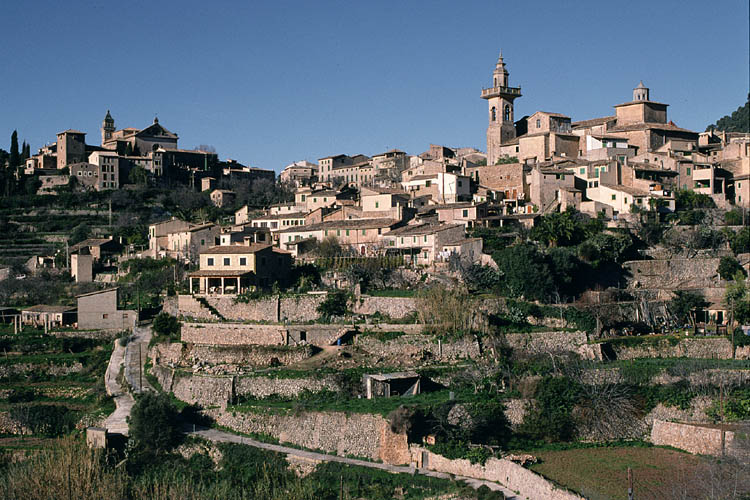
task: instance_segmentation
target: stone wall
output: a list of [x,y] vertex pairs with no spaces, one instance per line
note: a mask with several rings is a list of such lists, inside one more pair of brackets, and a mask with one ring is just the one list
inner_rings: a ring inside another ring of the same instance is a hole
[[337,392],[342,389],[336,378],[332,376],[328,376],[320,378],[278,378],[251,376],[249,377],[238,377],[235,383],[235,393],[239,396],[250,396],[256,398],[264,398],[269,396],[276,395],[283,397],[297,397],[304,391],[314,392],[329,391]]
[[646,338],[642,344],[630,346],[614,343],[603,342],[601,345],[602,353],[609,358],[620,359],[653,358],[677,358],[681,357],[705,359],[732,359],[732,344],[727,338],[708,338],[692,337],[679,340],[676,344],[667,339],[661,340],[650,339]]
[[475,358],[480,356],[480,347],[475,338],[464,338],[456,340],[438,342],[433,336],[418,334],[406,334],[384,342],[378,339],[376,335],[358,335],[354,341],[354,345],[371,355],[385,358],[390,357],[397,357],[405,362],[411,361],[415,363],[419,363],[428,360],[439,360],[444,361],[460,359]]
[[675,290],[680,289],[692,289],[716,286],[719,280],[718,269],[720,258],[688,259],[673,258],[668,260],[645,260],[624,262],[624,268],[630,272],[629,285],[635,288],[647,288]]
[[304,391],[316,392],[329,391],[337,392],[342,389],[338,379],[332,375],[321,377],[278,378],[258,376],[241,376],[192,373],[177,370],[161,365],[156,365],[150,369],[164,391],[171,392],[179,399],[186,402],[203,406],[224,406],[239,396],[247,396],[255,398],[265,398],[271,396],[277,396],[289,398],[297,397]]
[[53,364],[41,363],[37,364],[31,363],[20,363],[0,365],[0,379],[8,378],[12,376],[30,374],[28,373],[37,372],[52,376],[62,376],[74,373],[80,373],[83,369],[83,365],[79,362],[68,364]]
[[240,368],[253,368],[292,364],[308,358],[314,354],[315,349],[312,345],[300,346],[265,346],[261,345],[239,346],[216,346],[195,344],[186,353],[185,362],[192,364],[200,362],[215,366],[226,365],[240,365]]
[[445,473],[464,476],[497,482],[514,491],[519,493],[520,498],[552,500],[585,500],[581,496],[560,487],[550,481],[528,469],[510,460],[493,458],[488,459],[484,466],[477,464],[472,464],[469,460],[461,459],[450,460],[440,455],[435,454],[419,446],[411,446],[410,451],[412,460],[418,467]]
[[181,372],[159,365],[151,367],[151,371],[165,392],[172,392],[176,398],[191,404],[199,404],[203,406],[225,405],[232,398],[233,382],[232,377],[206,376]]
[[504,337],[509,347],[513,349],[515,355],[536,355],[540,354],[572,352],[577,354],[584,359],[598,359],[595,347],[588,344],[587,334],[581,331],[571,332],[556,331],[546,332],[520,333],[506,334]]
[[[291,322],[307,322],[316,320],[319,316],[317,308],[326,298],[326,294],[311,294],[288,297],[268,297],[247,302],[235,302],[235,296],[206,296],[205,300],[224,318],[229,321],[246,321],[272,323]],[[418,309],[418,299],[399,297],[378,297],[363,295],[353,300],[352,307],[354,314],[371,315],[377,312],[395,319],[404,318]],[[211,312],[192,296],[182,295],[165,302],[164,310],[170,314],[209,320],[218,319]]]
[[381,297],[361,295],[354,303],[353,312],[357,314],[366,315],[371,315],[377,312],[394,319],[400,319],[406,317],[418,310],[418,299],[406,297]]
[[310,344],[321,346],[331,345],[340,337],[349,331],[349,327],[342,325],[311,324],[307,325],[277,325],[230,323],[182,323],[181,341],[188,343],[211,345],[232,345],[236,346],[257,345],[287,345]]
[[655,419],[651,433],[651,441],[655,444],[675,447],[695,454],[719,456],[726,454],[740,457],[746,455],[748,442],[740,437],[749,430],[740,426],[726,425],[724,429],[717,425],[669,422]]
[[379,415],[365,414],[347,414],[339,412],[316,412],[273,414],[239,413],[233,414],[217,409],[204,411],[218,424],[243,433],[258,433],[273,436],[281,442],[344,456],[350,455],[397,464],[409,463],[409,454],[406,436],[392,433],[386,419]]

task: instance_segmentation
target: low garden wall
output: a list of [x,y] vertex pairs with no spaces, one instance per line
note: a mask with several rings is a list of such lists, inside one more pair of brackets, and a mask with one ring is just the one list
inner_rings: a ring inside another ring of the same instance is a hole
[[514,462],[505,459],[489,458],[485,465],[473,464],[468,460],[462,459],[448,459],[440,455],[435,454],[420,446],[411,446],[410,450],[412,461],[417,467],[444,473],[497,482],[509,489],[519,492],[519,498],[553,500],[585,500],[581,496],[556,485],[538,474]]
[[597,349],[588,343],[587,333],[580,331],[573,332],[553,331],[548,332],[516,333],[506,334],[504,337],[509,347],[513,349],[515,354],[535,355],[539,354],[571,352],[578,354],[584,359],[598,359]]
[[257,345],[288,345],[311,344],[321,346],[330,345],[349,330],[348,326],[315,324],[305,325],[274,325],[231,323],[182,323],[181,340],[187,343],[210,345],[238,346]]

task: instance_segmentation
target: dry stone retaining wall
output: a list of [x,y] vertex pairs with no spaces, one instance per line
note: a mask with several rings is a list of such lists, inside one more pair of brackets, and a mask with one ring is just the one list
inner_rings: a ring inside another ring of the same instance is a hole
[[309,412],[298,414],[269,414],[241,413],[231,414],[223,410],[213,409],[203,412],[215,420],[218,424],[243,433],[259,433],[276,437],[281,442],[312,449],[321,450],[341,456],[351,455],[398,464],[408,463],[409,454],[405,436],[392,433],[386,419],[379,415],[365,414],[347,414],[339,412]]
[[62,376],[74,373],[78,373],[83,370],[83,366],[79,361],[68,365],[62,364],[46,364],[20,363],[4,365],[0,365],[0,379],[2,379],[16,375],[21,375],[33,372],[41,372],[47,375],[54,376]]
[[581,331],[571,332],[558,332],[538,332],[528,333],[506,334],[505,339],[508,344],[514,351],[514,353],[530,354],[534,355],[539,354],[570,352],[578,354],[585,359],[598,359],[595,347],[588,344],[587,334]]
[[419,446],[410,447],[412,460],[418,467],[441,472],[497,482],[514,491],[519,492],[519,498],[553,500],[585,500],[581,496],[560,487],[530,470],[514,462],[505,459],[489,458],[484,466],[477,464],[472,464],[469,460],[461,459],[450,460],[440,455],[435,454]]
[[269,377],[263,377],[252,376],[248,377],[240,377],[236,380],[235,387],[235,393],[239,396],[250,396],[256,398],[264,398],[269,396],[276,395],[283,397],[296,397],[305,391],[315,392],[328,391],[337,392],[341,390],[341,386],[334,377],[330,376],[321,378],[285,378],[281,379]]
[[354,301],[354,307],[353,309],[356,314],[369,315],[375,314],[376,312],[394,319],[400,319],[408,316],[418,310],[418,299],[407,297],[380,297],[361,295],[359,299]]
[[[648,339],[638,345],[630,346],[614,343],[608,344],[617,359],[658,358],[683,357],[705,359],[732,359],[732,344],[727,338],[704,338],[694,337],[679,340],[676,344],[667,339],[650,341]],[[603,351],[608,349],[605,341],[602,345]]]
[[238,346],[255,345],[290,345],[311,344],[319,346],[330,345],[349,330],[347,326],[314,324],[306,325],[266,325],[235,323],[184,323],[182,327],[181,340],[187,343],[210,345]]
[[630,285],[637,288],[670,289],[668,290],[702,288],[716,286],[718,279],[718,269],[720,258],[688,259],[673,258],[668,260],[645,260],[625,262],[623,266],[630,274]]
[[355,345],[372,355],[381,357],[398,356],[405,359],[410,357],[416,360],[422,360],[427,358],[439,360],[474,358],[480,356],[480,347],[476,339],[463,338],[458,340],[444,341],[440,344],[431,336],[416,334],[408,334],[383,342],[373,335],[360,335],[355,338]]
[[741,429],[723,430],[714,426],[695,424],[670,422],[655,419],[651,433],[651,440],[654,444],[672,446],[696,454],[719,456],[726,454],[742,457],[747,454],[747,441],[740,438],[740,434],[747,434],[747,429]]

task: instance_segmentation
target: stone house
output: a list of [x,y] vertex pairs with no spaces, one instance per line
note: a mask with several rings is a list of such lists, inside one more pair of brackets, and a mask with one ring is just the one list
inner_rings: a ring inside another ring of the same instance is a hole
[[92,282],[94,274],[93,271],[93,256],[89,254],[70,254],[70,273],[76,283],[85,282]]
[[471,184],[469,178],[463,175],[450,173],[441,172],[434,174],[416,175],[408,180],[401,182],[402,187],[413,197],[427,195],[431,195],[432,200],[441,203],[453,203],[461,201],[466,201],[471,199]]
[[[627,186],[601,183],[595,187],[587,189],[586,195],[589,200],[607,205],[611,207],[614,215],[631,213],[633,206],[646,210],[650,209],[649,199],[653,197],[648,191]],[[674,204],[670,209],[674,210]]]
[[430,265],[440,259],[445,246],[465,239],[465,230],[463,224],[443,224],[417,223],[401,227],[393,230],[383,236],[385,247],[387,253],[403,255],[406,261],[419,265]]
[[284,184],[290,184],[298,187],[308,185],[314,181],[317,176],[318,165],[314,163],[305,160],[295,162],[285,167],[279,175],[280,182]]
[[68,165],[70,169],[70,175],[76,179],[81,186],[98,191],[119,188],[119,171],[117,166],[107,164],[101,165],[85,162],[81,162]]
[[236,197],[236,193],[230,190],[220,189],[214,189],[210,194],[210,198],[213,204],[217,207],[223,207],[229,205],[233,203]]
[[475,226],[478,221],[487,216],[487,203],[479,203],[477,204],[469,202],[441,205],[437,205],[433,207],[438,216],[438,222],[449,223],[463,224],[465,228],[471,228]]
[[388,212],[397,207],[407,207],[410,198],[408,194],[402,190],[393,188],[367,187],[363,187],[360,191],[360,204],[362,211],[369,212],[383,211]]
[[66,326],[71,325],[76,322],[76,307],[51,305],[36,305],[21,310],[21,320],[23,324],[30,325],[37,327],[44,327],[45,325],[50,328]]
[[116,255],[121,251],[122,247],[119,241],[111,236],[107,238],[90,238],[71,246],[70,249],[71,254],[75,253],[91,255],[95,263],[103,261]]
[[566,169],[553,166],[548,167],[540,166],[535,166],[531,171],[528,182],[530,193],[529,197],[532,204],[537,206],[540,213],[544,214],[551,210],[562,202],[563,196],[563,190],[568,192],[572,189],[575,189],[575,183],[574,176]]
[[200,254],[200,270],[189,273],[190,293],[209,294],[240,294],[253,289],[270,287],[274,282],[283,282],[287,279],[292,263],[292,257],[290,253],[270,245],[251,244],[243,245],[215,246],[207,249]]
[[204,224],[190,224],[187,228],[167,233],[167,247],[165,252],[167,256],[179,259],[184,259],[192,261],[196,261],[201,252],[215,245],[218,245],[220,241],[220,227],[212,223]]
[[297,228],[291,228],[279,231],[279,241],[280,247],[290,251],[296,257],[300,252],[298,246],[303,242],[314,240],[320,241],[331,236],[336,237],[340,245],[348,247],[359,255],[367,256],[380,254],[383,246],[382,237],[402,222],[398,219],[386,218],[376,218],[374,219],[350,219],[325,221],[321,223]]
[[119,288],[111,288],[77,296],[78,310],[78,328],[84,330],[123,330],[135,328],[139,315],[133,310],[121,310],[117,309]]
[[191,225],[191,223],[175,218],[171,219],[149,225],[149,255],[154,258],[165,256],[169,246],[168,236],[170,233],[187,230]]
[[207,177],[203,177],[201,180],[201,192],[208,191],[210,191],[214,189],[216,185],[216,178],[209,176]]
[[244,244],[253,243],[268,244],[272,242],[271,231],[267,228],[254,227],[249,224],[221,227],[221,233],[219,236],[219,245],[222,246],[237,244]]
[[579,151],[579,137],[572,133],[571,119],[563,114],[539,111],[525,119],[526,123],[527,133],[518,136],[518,150],[515,156],[523,163],[535,163],[558,157],[577,158]]

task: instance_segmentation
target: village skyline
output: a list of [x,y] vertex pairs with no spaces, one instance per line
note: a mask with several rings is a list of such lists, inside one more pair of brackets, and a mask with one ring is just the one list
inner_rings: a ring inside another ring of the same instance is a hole
[[[584,2],[572,8],[539,1],[538,9],[524,9],[508,4],[485,6],[471,2],[460,19],[447,24],[448,4],[389,5],[382,10],[325,3],[316,10],[296,3],[293,17],[269,6],[234,10],[222,3],[208,11],[193,3],[176,12],[172,3],[147,15],[115,9],[89,9],[76,5],[64,10],[53,5],[29,7],[40,10],[41,36],[17,36],[0,52],[6,59],[14,57],[25,71],[58,48],[67,54],[47,64],[49,78],[30,78],[30,85],[18,85],[10,78],[0,84],[0,89],[8,98],[0,128],[0,136],[8,137],[14,129],[36,151],[62,130],[77,129],[96,137],[104,113],[109,109],[121,127],[145,127],[157,115],[168,129],[179,131],[181,143],[190,148],[203,144],[214,146],[220,156],[278,172],[292,161],[317,159],[334,154],[375,154],[394,148],[412,152],[424,151],[431,143],[484,149],[485,109],[478,94],[491,84],[487,76],[500,49],[512,70],[512,85],[522,87],[523,97],[515,111],[517,119],[541,111],[562,113],[577,121],[613,114],[612,106],[625,101],[641,79],[657,101],[670,103],[670,117],[678,126],[699,132],[744,102],[747,91],[747,5],[731,1],[697,17],[698,3],[631,4],[628,12]],[[90,37],[68,36],[71,27],[90,27]],[[28,9],[9,8],[10,20],[29,14]],[[185,33],[183,29],[196,23],[208,28]],[[710,33],[710,43],[694,34]],[[140,54],[153,55],[147,62]]]

